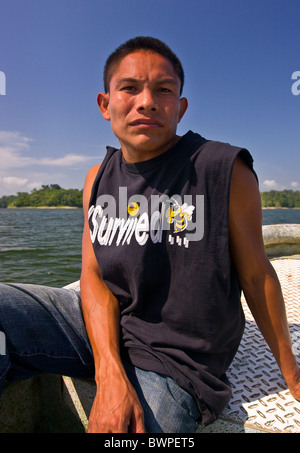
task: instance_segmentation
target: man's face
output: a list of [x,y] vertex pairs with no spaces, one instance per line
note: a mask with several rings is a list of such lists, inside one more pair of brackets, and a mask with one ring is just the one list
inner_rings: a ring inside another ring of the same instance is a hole
[[126,161],[135,162],[147,160],[164,152],[177,142],[178,138],[176,134],[177,125],[186,111],[187,103],[185,98],[180,99],[180,81],[170,61],[156,53],[139,51],[130,54],[123,58],[113,74],[110,83],[110,93],[98,93],[98,103],[104,118],[110,121],[113,132],[119,140]]

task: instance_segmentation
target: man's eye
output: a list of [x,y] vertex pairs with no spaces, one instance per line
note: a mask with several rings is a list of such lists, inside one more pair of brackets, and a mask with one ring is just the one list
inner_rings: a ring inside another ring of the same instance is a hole
[[122,87],[121,90],[124,91],[134,91],[137,89],[133,86],[124,86],[126,87]]
[[159,88],[159,91],[163,93],[169,93],[172,91],[170,89],[162,87],[163,88]]

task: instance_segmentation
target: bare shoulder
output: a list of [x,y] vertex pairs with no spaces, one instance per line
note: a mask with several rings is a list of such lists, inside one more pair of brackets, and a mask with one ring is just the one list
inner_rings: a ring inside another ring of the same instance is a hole
[[95,178],[98,172],[101,165],[101,163],[90,168],[86,176],[85,183],[85,185],[93,184]]
[[241,211],[242,210],[250,213],[250,207],[256,209],[260,209],[260,196],[258,182],[256,177],[254,173],[247,164],[241,157],[237,157],[234,164],[232,173],[230,189],[230,208],[231,214],[236,214],[240,215]]
[[256,177],[254,173],[250,168],[243,158],[239,157],[238,156],[235,160],[232,173],[231,186],[239,185],[243,185],[244,186],[248,184],[252,185],[253,184],[254,184],[256,188],[258,186]]
[[262,268],[265,264],[266,260],[262,232],[262,214],[260,194],[257,180],[255,175],[245,162],[241,158],[237,158],[234,165],[231,182],[230,191],[229,216],[229,229],[230,253],[240,277],[244,281],[248,276],[252,276],[258,272],[262,272]]

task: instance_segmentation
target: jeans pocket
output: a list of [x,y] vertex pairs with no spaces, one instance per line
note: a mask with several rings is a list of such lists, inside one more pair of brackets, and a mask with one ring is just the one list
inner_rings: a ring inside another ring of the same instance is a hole
[[171,378],[167,376],[166,381],[167,387],[172,397],[177,404],[181,406],[182,409],[186,411],[186,413],[196,422],[200,419],[200,412],[196,402],[192,395],[191,395],[183,389]]

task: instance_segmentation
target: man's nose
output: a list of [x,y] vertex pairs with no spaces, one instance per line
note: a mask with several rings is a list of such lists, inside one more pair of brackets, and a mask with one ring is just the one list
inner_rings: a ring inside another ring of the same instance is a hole
[[158,110],[158,107],[155,95],[150,89],[144,89],[144,90],[140,92],[138,99],[137,109],[140,110],[150,111],[154,111]]

